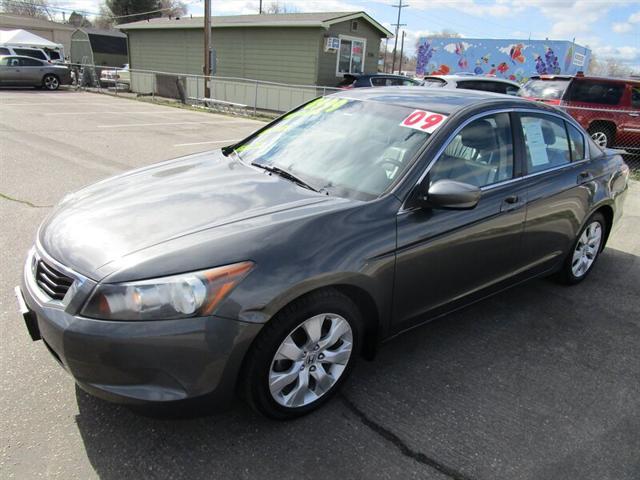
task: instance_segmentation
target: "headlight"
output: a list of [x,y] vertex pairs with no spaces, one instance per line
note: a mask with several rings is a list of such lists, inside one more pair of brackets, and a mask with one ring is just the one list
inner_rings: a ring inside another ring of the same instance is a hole
[[113,284],[102,284],[98,286],[82,310],[82,315],[91,318],[114,320],[158,320],[210,315],[216,307],[247,274],[253,266],[252,261],[239,263],[197,272],[141,281]]

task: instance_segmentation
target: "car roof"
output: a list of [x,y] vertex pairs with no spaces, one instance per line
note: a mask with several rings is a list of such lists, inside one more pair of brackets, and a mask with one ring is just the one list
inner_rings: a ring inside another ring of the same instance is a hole
[[363,74],[346,74],[343,76],[348,77],[352,77],[357,79],[361,78],[380,77],[400,78],[405,79],[410,77],[403,75],[387,73],[377,72],[379,73]]
[[632,78],[612,77],[595,76],[585,75],[535,75],[529,78],[532,80],[566,80],[587,81],[615,82],[626,83],[640,84],[640,80]]
[[510,106],[517,104],[527,108],[534,108],[542,110],[549,110],[546,105],[515,97],[501,94],[482,91],[458,89],[433,89],[413,86],[409,87],[403,86],[391,86],[389,87],[363,88],[347,90],[333,94],[333,96],[365,101],[374,101],[394,105],[437,112],[442,114],[451,115],[468,106],[481,103],[493,103],[497,105],[501,102]]
[[487,77],[470,74],[468,75],[428,75],[423,78],[428,79],[442,79],[448,81],[465,81],[474,80],[500,83],[504,83],[520,87],[518,83],[507,79],[496,77]]

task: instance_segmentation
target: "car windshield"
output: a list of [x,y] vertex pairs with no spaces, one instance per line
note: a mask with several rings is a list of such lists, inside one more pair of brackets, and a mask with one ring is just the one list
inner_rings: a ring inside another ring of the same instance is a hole
[[[264,167],[275,167],[288,173],[317,190],[337,195],[367,200],[378,197],[407,170],[417,151],[445,116],[439,114],[415,113],[414,109],[372,101],[361,101],[330,96],[317,99],[288,114],[252,138],[234,147],[235,151],[244,162]],[[409,125],[401,125],[409,118]]]
[[529,81],[524,85],[521,88],[518,94],[523,97],[526,97],[553,100],[560,100],[569,84],[569,79],[559,80],[549,80],[535,79]]

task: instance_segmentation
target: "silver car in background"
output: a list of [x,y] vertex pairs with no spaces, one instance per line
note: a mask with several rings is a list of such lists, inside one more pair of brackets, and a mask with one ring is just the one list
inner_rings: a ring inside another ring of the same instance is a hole
[[520,85],[513,81],[496,77],[485,77],[470,75],[459,74],[457,75],[431,75],[425,76],[422,85],[428,87],[475,90],[512,95],[517,95]]
[[0,86],[32,86],[38,88],[44,88],[48,90],[57,90],[61,84],[70,84],[70,72],[68,67],[63,65],[49,63],[49,62],[26,56],[16,56],[0,56]]

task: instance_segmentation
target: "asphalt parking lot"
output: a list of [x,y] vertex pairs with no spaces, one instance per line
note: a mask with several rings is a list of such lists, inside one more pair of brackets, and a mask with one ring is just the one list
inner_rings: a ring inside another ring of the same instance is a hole
[[562,287],[547,279],[531,282],[420,328],[383,346],[374,362],[361,361],[342,393],[321,411],[293,422],[279,423],[260,418],[240,402],[229,411],[196,418],[155,418],[95,399],[78,390],[41,343],[31,342],[17,310],[12,287],[17,284],[25,255],[44,216],[63,195],[86,184],[127,169],[219,146],[246,135],[260,125],[258,121],[189,111],[89,93],[0,90],[0,211],[1,217],[0,330],[0,477],[5,478],[238,478],[567,479],[640,479],[640,183],[632,183],[622,224],[614,234],[589,279],[575,287]]

